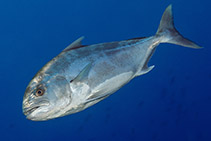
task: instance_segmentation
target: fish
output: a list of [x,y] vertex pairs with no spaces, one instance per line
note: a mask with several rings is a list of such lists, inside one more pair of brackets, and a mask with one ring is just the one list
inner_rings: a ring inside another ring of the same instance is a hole
[[163,13],[158,29],[155,35],[149,37],[139,38],[135,38],[126,40],[101,43],[90,45],[82,45],[83,36],[79,38],[68,46],[59,54],[41,68],[38,72],[32,79],[28,85],[24,93],[22,106],[23,112],[27,119],[34,121],[44,121],[61,117],[82,111],[106,98],[118,90],[134,78],[150,72],[154,67],[154,65],[148,67],[148,63],[155,51],[157,46],[161,43],[170,43],[190,48],[199,49],[202,47],[184,37],[177,31],[174,25],[172,11],[172,5],[169,5]]

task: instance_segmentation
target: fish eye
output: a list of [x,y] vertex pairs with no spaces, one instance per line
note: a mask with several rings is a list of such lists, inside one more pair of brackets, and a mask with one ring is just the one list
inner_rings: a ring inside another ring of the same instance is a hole
[[44,94],[44,90],[40,88],[36,91],[35,95],[38,96],[42,96]]

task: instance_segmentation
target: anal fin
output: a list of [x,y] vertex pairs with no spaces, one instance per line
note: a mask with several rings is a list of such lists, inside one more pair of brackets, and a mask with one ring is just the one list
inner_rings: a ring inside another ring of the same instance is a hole
[[136,76],[139,76],[147,73],[152,70],[155,66],[153,65],[149,67],[145,67],[138,72],[137,72]]

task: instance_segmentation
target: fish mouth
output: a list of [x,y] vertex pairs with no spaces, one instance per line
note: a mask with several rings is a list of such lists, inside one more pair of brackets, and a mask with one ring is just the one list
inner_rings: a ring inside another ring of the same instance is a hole
[[36,107],[28,108],[24,108],[23,111],[24,115],[26,115],[26,116],[30,114],[40,107],[41,106],[34,106]]
[[48,106],[49,104],[49,102],[45,100],[41,101],[40,101],[31,105],[29,105],[26,103],[23,104],[23,114],[26,116],[30,115],[32,113],[39,108],[44,106]]

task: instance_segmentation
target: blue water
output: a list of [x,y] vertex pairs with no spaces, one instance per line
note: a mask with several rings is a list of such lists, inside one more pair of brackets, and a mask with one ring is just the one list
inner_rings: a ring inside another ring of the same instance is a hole
[[[61,1],[51,0],[2,0],[0,3],[0,40],[1,54],[0,62],[1,66],[0,77],[1,90],[0,107],[0,140],[29,140],[33,141],[37,140],[86,141],[192,141],[211,141],[211,56],[210,35],[211,31],[210,27],[211,23],[210,0],[179,0],[175,1],[171,0],[164,1],[152,0],[65,0]],[[173,11],[175,19],[175,24],[178,30],[185,36],[204,47],[203,49],[197,50],[185,48],[170,44],[163,44],[159,46],[149,64],[156,66],[153,70],[147,74],[136,78],[111,96],[95,105],[79,113],[44,122],[35,122],[27,120],[22,113],[22,100],[26,86],[39,69],[74,40],[83,35],[85,36],[84,44],[90,44],[127,39],[137,37],[153,35],[156,31],[162,14],[165,8],[172,3],[173,5]]]

